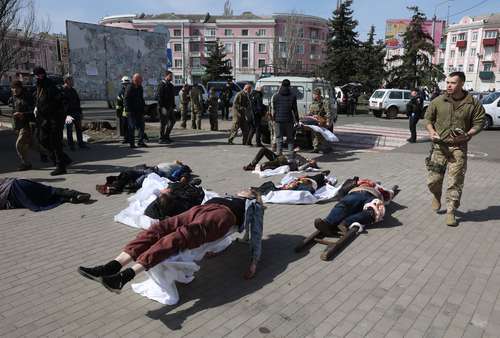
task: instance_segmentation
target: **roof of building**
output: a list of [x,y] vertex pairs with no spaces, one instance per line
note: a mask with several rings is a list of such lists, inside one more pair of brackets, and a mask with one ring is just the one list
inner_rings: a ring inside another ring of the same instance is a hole
[[[179,20],[202,21],[206,18],[206,14],[189,14],[167,13],[160,13],[162,14],[151,15],[147,15],[139,17],[139,19],[164,20]],[[232,20],[237,19],[242,20],[269,19],[269,17],[260,16],[256,15],[251,12],[244,12],[240,15],[225,16],[223,15],[210,15],[210,18],[208,22],[214,23],[218,20]]]
[[490,13],[492,14],[477,16],[471,16],[471,17],[474,21],[485,20],[490,24],[500,24],[500,13]]

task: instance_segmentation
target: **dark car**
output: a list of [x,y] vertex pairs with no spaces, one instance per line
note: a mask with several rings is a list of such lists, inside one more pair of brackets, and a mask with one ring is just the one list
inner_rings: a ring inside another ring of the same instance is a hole
[[1,85],[0,88],[0,102],[6,105],[8,104],[10,96],[11,96],[11,90],[10,85]]

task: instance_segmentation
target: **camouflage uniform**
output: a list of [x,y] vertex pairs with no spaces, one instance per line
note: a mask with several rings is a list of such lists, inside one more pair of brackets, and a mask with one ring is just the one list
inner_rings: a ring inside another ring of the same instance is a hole
[[191,101],[191,119],[192,129],[201,129],[201,117],[203,110],[203,100],[202,95],[200,90],[197,86],[193,86],[191,89],[190,93]]
[[[320,97],[319,100],[314,100],[309,106],[309,111],[308,115],[316,115],[324,118],[328,121],[332,120],[331,119],[330,103],[328,99]],[[324,139],[319,133],[313,133],[313,147],[315,151],[318,151],[323,143]],[[318,94],[321,95],[321,93]]]
[[241,128],[243,136],[243,144],[246,144],[247,139],[248,135],[248,127],[246,121],[247,111],[251,108],[251,104],[249,96],[246,92],[242,90],[236,94],[233,104],[233,123],[228,141],[230,143],[232,143],[237,134],[238,130]]
[[430,156],[426,159],[426,163],[428,171],[427,183],[430,191],[439,201],[442,193],[442,185],[446,169],[448,169],[448,185],[446,198],[447,212],[453,212],[460,206],[460,202],[467,166],[467,143],[457,144],[453,144],[453,138],[455,133],[466,133],[473,128],[478,131],[482,130],[485,114],[484,109],[480,103],[470,95],[468,93],[465,98],[460,102],[453,102],[452,98],[447,95],[442,95],[432,101],[427,110],[425,115],[426,123],[432,125],[440,137],[441,142],[432,144],[431,152]]
[[179,100],[181,112],[181,118],[182,122],[181,124],[182,128],[186,128],[186,123],[188,119],[188,109],[190,100],[189,91],[189,90],[187,86],[186,86],[180,91],[179,96]]
[[218,130],[218,110],[219,102],[218,104],[219,99],[216,93],[214,88],[212,88],[211,92],[210,90],[210,95],[208,99],[208,109],[210,124],[210,128],[213,132]]

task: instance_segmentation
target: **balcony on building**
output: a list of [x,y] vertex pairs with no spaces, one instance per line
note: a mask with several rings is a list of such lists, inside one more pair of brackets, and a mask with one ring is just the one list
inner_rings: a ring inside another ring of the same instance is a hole
[[467,41],[465,40],[461,40],[456,42],[456,47],[459,48],[466,48],[467,44]]
[[499,39],[495,38],[484,38],[483,41],[483,45],[484,47],[495,46],[497,45],[497,40]]
[[444,50],[446,49],[446,41],[441,41],[439,45],[439,49]]
[[494,80],[494,72],[492,71],[480,71],[479,74],[479,78],[482,80],[489,81]]

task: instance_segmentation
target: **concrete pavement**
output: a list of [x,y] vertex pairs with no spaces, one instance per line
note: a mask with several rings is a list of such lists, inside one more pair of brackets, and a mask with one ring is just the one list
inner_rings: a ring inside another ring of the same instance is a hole
[[[75,161],[67,176],[49,177],[49,167],[22,173],[13,172],[16,165],[12,133],[0,130],[2,159],[0,175],[32,178],[48,184],[91,192],[96,202],[88,205],[63,205],[55,209],[39,213],[22,210],[1,210],[0,243],[0,300],[0,335],[7,337],[34,336],[220,337],[498,337],[500,332],[500,195],[497,158],[500,152],[492,148],[487,159],[470,158],[458,229],[444,226],[444,216],[430,212],[430,199],[425,184],[424,160],[428,147],[427,143],[407,144],[371,152],[336,152],[318,157],[321,167],[332,171],[341,181],[354,175],[374,178],[388,185],[398,184],[402,190],[385,221],[360,236],[332,262],[323,262],[318,258],[322,248],[317,245],[304,254],[293,253],[293,247],[312,231],[312,220],[327,213],[334,204],[303,206],[269,205],[266,211],[262,262],[255,280],[242,280],[247,261],[247,247],[235,243],[219,257],[201,262],[202,267],[191,284],[179,286],[181,301],[177,306],[163,306],[133,293],[128,285],[121,295],[112,294],[96,283],[80,278],[75,269],[81,264],[98,264],[113,258],[138,231],[113,221],[113,216],[127,205],[127,195],[103,196],[94,192],[95,185],[103,182],[106,176],[133,165],[180,159],[188,163],[203,180],[203,186],[221,193],[233,193],[245,187],[263,183],[257,176],[240,170],[255,154],[257,149],[239,145],[227,146],[226,134],[174,130],[175,145],[131,150],[119,144],[92,144],[92,150],[72,153]],[[348,122],[341,116],[341,124],[357,124],[390,128],[405,128],[404,122],[380,120],[367,116],[354,118]],[[486,131],[474,140],[470,147],[478,150],[489,149],[489,140],[498,136]]]

